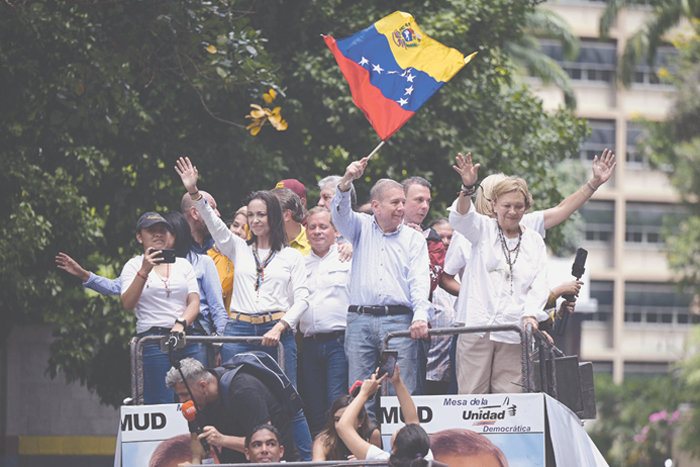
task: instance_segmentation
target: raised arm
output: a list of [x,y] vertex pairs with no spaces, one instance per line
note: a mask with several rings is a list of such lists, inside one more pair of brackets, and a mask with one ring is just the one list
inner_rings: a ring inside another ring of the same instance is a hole
[[606,148],[598,161],[598,156],[594,157],[592,167],[593,175],[591,179],[577,191],[566,198],[557,206],[544,211],[544,220],[545,230],[554,227],[570,217],[576,211],[591,198],[595,191],[602,185],[607,182],[616,167],[615,155]]
[[199,212],[206,225],[208,230],[221,252],[230,259],[235,262],[235,257],[236,245],[245,246],[245,241],[231,232],[228,226],[216,215],[197,188],[198,171],[188,158],[180,158],[177,162],[175,169],[182,181],[184,186],[188,192],[194,205]]
[[459,197],[456,207],[457,212],[463,215],[470,211],[471,204],[471,196],[478,180],[478,169],[481,165],[479,164],[474,165],[472,162],[471,153],[466,154],[466,158],[460,153],[456,158],[456,165],[452,167],[459,173],[462,180],[462,192]]
[[364,440],[359,434],[355,428],[355,423],[364,404],[376,393],[386,376],[385,375],[378,379],[376,373],[363,382],[361,389],[357,397],[348,406],[338,422],[336,429],[339,436],[347,447],[358,460],[364,460],[371,445],[368,441]]
[[395,366],[393,377],[389,378],[394,387],[404,419],[404,424],[419,424],[419,420],[416,407],[408,390],[405,386],[400,376],[400,372],[398,362]]
[[361,229],[361,225],[360,214],[352,211],[351,202],[351,191],[352,182],[362,176],[367,165],[367,157],[360,160],[352,162],[346,169],[345,173],[338,185],[333,200],[332,198],[330,209],[333,222],[338,232],[344,236],[350,243],[355,242]]
[[55,259],[57,267],[71,274],[80,279],[84,282],[87,282],[90,277],[90,273],[81,267],[78,263],[65,253],[59,252]]

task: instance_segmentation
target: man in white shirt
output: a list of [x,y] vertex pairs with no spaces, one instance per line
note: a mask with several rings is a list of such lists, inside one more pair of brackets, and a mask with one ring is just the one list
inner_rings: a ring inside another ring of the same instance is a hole
[[391,339],[388,349],[398,351],[398,364],[406,386],[411,394],[421,394],[418,366],[418,339],[426,339],[428,335],[428,318],[432,311],[428,298],[430,283],[429,258],[425,239],[422,234],[403,224],[406,197],[401,185],[393,180],[382,179],[375,184],[370,193],[373,216],[352,212],[349,193],[352,181],[361,177],[367,164],[367,157],[349,165],[337,188],[331,207],[333,222],[338,230],[353,246],[354,252],[345,346],[349,369],[349,381],[364,380],[375,371],[378,365],[383,337],[390,332],[411,330],[411,339],[403,338]]
[[301,386],[306,403],[306,414],[312,436],[324,429],[326,421],[325,415],[335,399],[347,393],[348,385],[348,366],[344,349],[347,312],[350,301],[350,282],[351,262],[340,262],[336,240],[337,234],[328,209],[316,206],[310,210],[307,222],[307,237],[311,247],[311,253],[304,258],[307,275],[307,285],[309,289],[309,307],[300,319],[300,329],[304,337],[300,361]]

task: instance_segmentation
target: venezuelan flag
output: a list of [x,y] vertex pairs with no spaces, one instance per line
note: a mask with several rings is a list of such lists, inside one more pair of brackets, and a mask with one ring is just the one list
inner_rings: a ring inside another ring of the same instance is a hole
[[439,89],[457,73],[475,54],[465,58],[459,51],[445,46],[427,36],[421,31],[412,15],[397,11],[350,37],[337,41],[329,36],[323,36],[349,84],[355,104],[363,111],[381,139],[386,141]]

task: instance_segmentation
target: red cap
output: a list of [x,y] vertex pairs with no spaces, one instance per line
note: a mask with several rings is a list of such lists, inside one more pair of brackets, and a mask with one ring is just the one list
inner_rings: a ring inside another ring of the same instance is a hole
[[301,199],[306,199],[306,188],[302,183],[295,179],[287,179],[281,181],[277,183],[275,188],[285,188],[289,189],[298,195]]
[[182,413],[185,419],[190,422],[195,420],[195,418],[197,411],[192,400],[191,400],[184,403],[181,408]]

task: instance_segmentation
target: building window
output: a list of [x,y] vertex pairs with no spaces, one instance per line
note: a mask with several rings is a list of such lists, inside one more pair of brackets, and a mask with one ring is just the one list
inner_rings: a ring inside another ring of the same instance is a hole
[[585,232],[584,237],[587,242],[593,242],[603,244],[607,244],[613,241],[614,233],[614,203],[606,201],[588,201],[579,211],[585,222],[584,230]]
[[589,138],[581,144],[580,153],[579,151],[580,158],[584,165],[588,166],[590,161],[592,161],[596,155],[600,157],[602,153],[606,148],[612,150],[615,148],[616,128],[614,121],[606,120],[597,120],[591,119],[587,121],[591,129],[591,133]]
[[657,49],[654,66],[650,67],[646,59],[646,57],[642,59],[635,65],[632,80],[633,84],[637,86],[649,86],[668,85],[661,80],[659,76],[665,73],[670,74],[674,73],[676,70],[675,60],[678,55],[678,50],[671,46],[664,46]]
[[642,135],[643,129],[641,125],[629,122],[627,124],[626,147],[626,167],[629,169],[649,169],[650,166],[648,157],[638,150],[637,142]]
[[543,53],[558,62],[567,73],[572,80],[586,82],[596,82],[613,83],[615,79],[615,73],[617,61],[616,47],[615,43],[609,43],[586,40],[581,41],[580,53],[575,62],[565,61],[563,55],[563,49],[561,45],[558,41],[542,39],[540,43]]
[[612,281],[591,281],[590,297],[597,300],[598,304],[598,310],[594,313],[586,313],[583,320],[607,323],[612,324],[614,289],[614,285]]
[[649,203],[640,203],[628,202],[626,205],[626,223],[625,240],[628,246],[634,246],[651,247],[655,249],[663,248],[664,246],[662,231],[664,225],[678,225],[687,215],[685,209],[681,206],[673,204]]
[[625,286],[625,315],[624,319],[626,323],[643,325],[676,326],[687,326],[700,323],[700,315],[689,313],[692,297],[692,293],[680,293],[674,284],[661,283],[629,282]]

